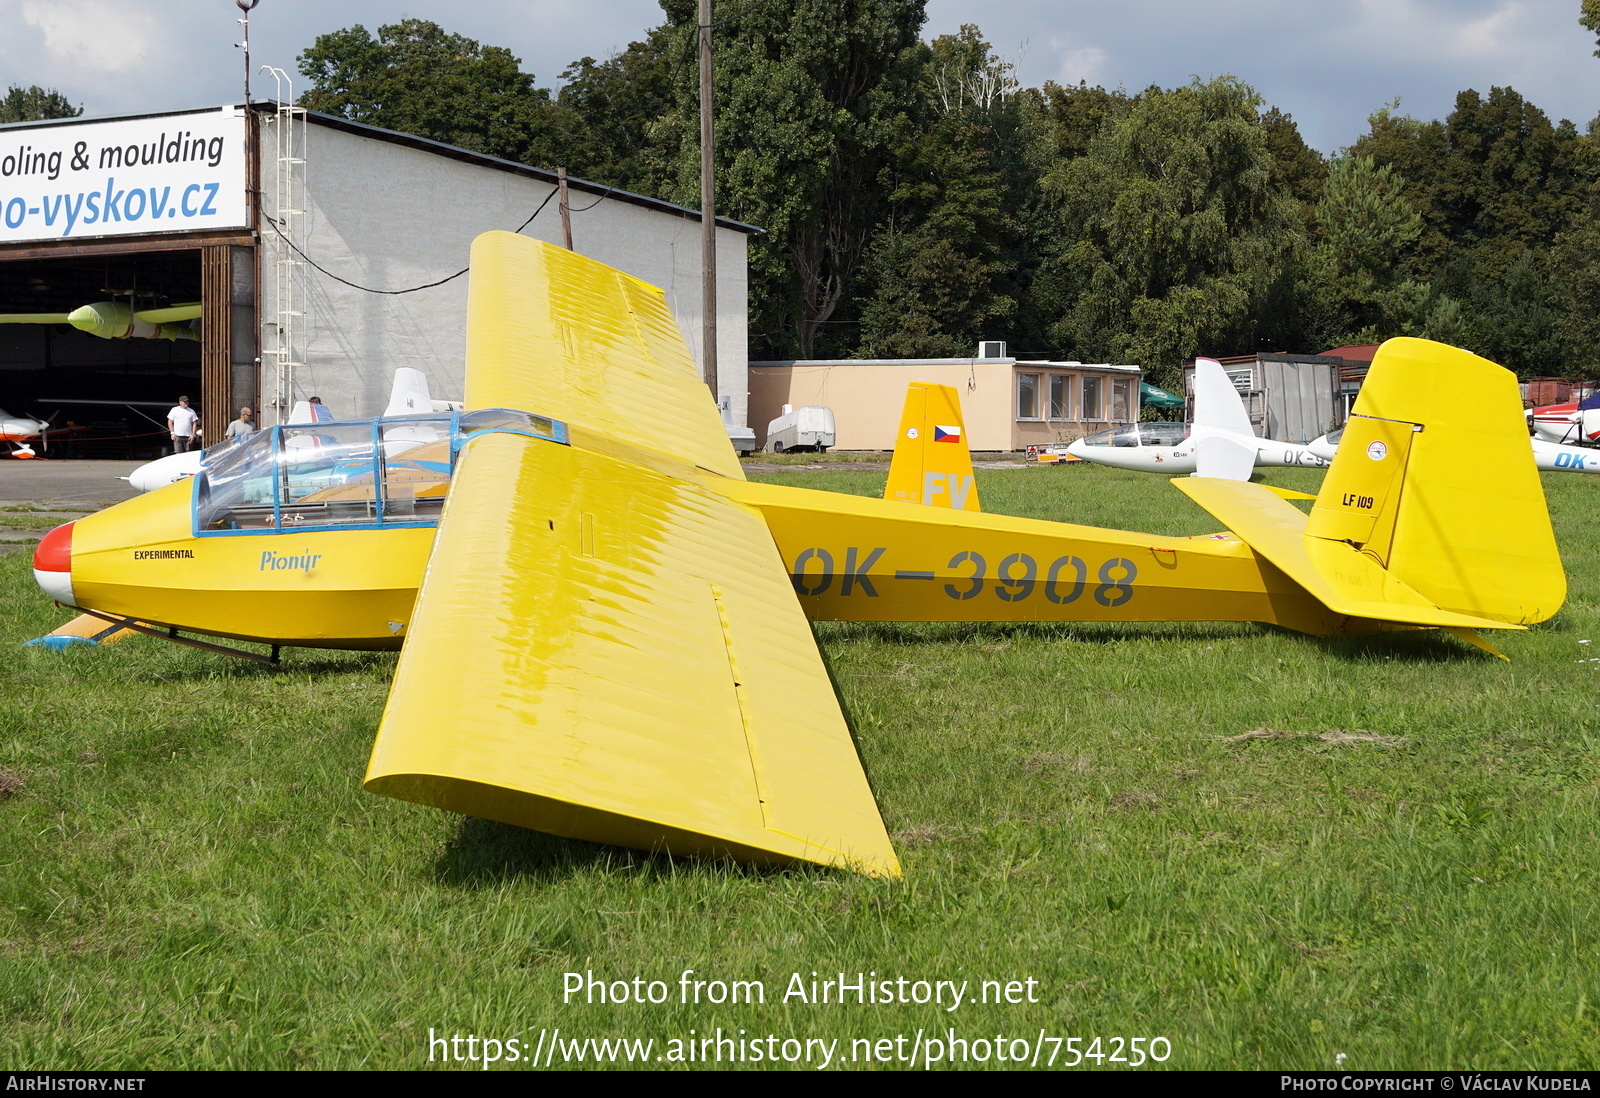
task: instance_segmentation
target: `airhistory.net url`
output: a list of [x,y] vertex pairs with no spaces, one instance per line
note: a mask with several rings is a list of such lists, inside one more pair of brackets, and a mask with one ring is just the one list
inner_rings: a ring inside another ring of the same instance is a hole
[[543,1069],[558,1065],[631,1063],[652,1064],[807,1065],[819,1070],[843,1063],[900,1064],[912,1070],[985,1063],[1010,1064],[1020,1067],[1136,1066],[1168,1060],[1172,1046],[1166,1038],[1066,1038],[1048,1035],[1042,1029],[1032,1036],[1008,1036],[1002,1033],[972,1037],[953,1029],[877,1038],[786,1038],[773,1034],[752,1037],[746,1030],[700,1034],[693,1030],[682,1039],[563,1037],[561,1029],[541,1029],[535,1039],[481,1037],[475,1034],[440,1036],[430,1027],[428,1037],[429,1062],[472,1064],[485,1070],[498,1065]]

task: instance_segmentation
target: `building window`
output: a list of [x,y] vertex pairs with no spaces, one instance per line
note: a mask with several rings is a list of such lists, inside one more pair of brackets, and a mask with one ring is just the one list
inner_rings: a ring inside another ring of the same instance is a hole
[[1081,418],[1086,421],[1103,419],[1101,398],[1102,378],[1085,375],[1082,379],[1082,403]]
[[1049,418],[1056,420],[1070,420],[1070,389],[1071,375],[1053,374],[1049,376]]
[[1123,378],[1112,379],[1112,420],[1119,422],[1131,422],[1134,418],[1131,399],[1132,387],[1131,379]]
[[1040,375],[1031,373],[1018,373],[1017,378],[1017,416],[1018,420],[1039,418],[1038,409],[1039,381]]

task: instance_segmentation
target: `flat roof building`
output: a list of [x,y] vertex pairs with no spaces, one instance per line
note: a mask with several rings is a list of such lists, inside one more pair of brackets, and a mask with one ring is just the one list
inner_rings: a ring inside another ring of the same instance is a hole
[[873,359],[762,361],[749,363],[750,419],[759,446],[765,446],[767,424],[781,414],[782,406],[823,405],[834,410],[837,450],[893,450],[908,383],[916,381],[950,385],[959,391],[968,442],[973,451],[1009,451],[1070,441],[1107,427],[1139,420],[1139,385],[1144,371],[1139,366],[1017,360],[1002,353],[989,357],[891,360]]

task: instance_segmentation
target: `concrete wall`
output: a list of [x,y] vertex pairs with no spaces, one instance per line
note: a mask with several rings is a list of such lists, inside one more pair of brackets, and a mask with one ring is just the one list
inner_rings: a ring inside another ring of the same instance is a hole
[[[307,203],[301,248],[327,270],[363,286],[395,290],[434,281],[467,267],[470,242],[483,231],[517,228],[555,188],[539,179],[317,124],[314,119],[305,126]],[[312,269],[301,268],[307,309],[298,343],[305,365],[296,370],[296,399],[318,394],[341,417],[376,415],[385,405],[393,369],[405,365],[425,372],[435,399],[461,399],[468,275],[434,288],[396,296],[379,295],[348,287]],[[701,335],[700,222],[668,212],[575,190],[570,199],[575,250],[661,287],[697,362]],[[720,389],[731,397],[734,422],[746,421],[747,289],[746,233],[718,229],[718,338]],[[285,247],[270,223],[262,223],[262,348],[278,347],[276,260]],[[274,214],[274,121],[262,120],[263,212]],[[523,233],[554,244],[562,243],[558,205],[553,199]],[[274,357],[265,355],[261,381],[264,421],[276,422],[270,403],[274,389]]]
[[[909,382],[919,381],[953,386],[959,392],[969,444],[972,450],[1001,451],[1066,442],[1124,420],[1082,419],[1075,399],[1068,418],[1049,418],[1047,375],[1060,374],[1076,381],[1086,375],[1102,378],[1108,394],[1111,378],[1131,379],[1134,398],[1132,418],[1137,418],[1137,371],[1103,371],[1077,364],[1018,362],[1011,359],[954,359],[950,360],[848,360],[805,362],[758,362],[750,364],[750,421],[759,445],[764,447],[767,424],[781,413],[782,405],[823,405],[832,408],[836,422],[836,450],[892,450]],[[1017,418],[1017,373],[1040,373],[1044,393],[1038,418]],[[1111,414],[1109,396],[1105,397],[1103,416]]]

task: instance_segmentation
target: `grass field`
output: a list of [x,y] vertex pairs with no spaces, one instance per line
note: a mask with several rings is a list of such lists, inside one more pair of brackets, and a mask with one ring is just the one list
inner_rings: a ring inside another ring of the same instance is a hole
[[[566,841],[373,796],[358,786],[394,658],[295,650],[279,671],[140,638],[109,649],[49,653],[16,646],[63,619],[34,588],[23,553],[0,558],[0,1066],[16,1068],[428,1067],[433,1034],[518,1039],[652,1038],[651,1066],[685,1038],[713,1035],[836,1041],[831,1066],[864,1068],[863,1054],[904,1055],[954,1037],[1043,1050],[1133,1054],[1113,1038],[1166,1038],[1171,1068],[1594,1068],[1600,1061],[1600,725],[1596,483],[1585,477],[1545,474],[1572,590],[1558,618],[1527,633],[1497,635],[1508,664],[1435,634],[1330,642],[1249,625],[1063,626],[818,626],[817,633],[905,868],[903,881],[882,883],[827,870],[760,872]],[[1160,479],[1094,467],[979,473],[986,510],[1176,534],[1211,532],[1217,525]],[[929,1005],[783,1002],[792,974],[916,980],[1032,981],[1033,1002]],[[662,980],[665,1004],[563,1002],[564,973],[589,971],[602,980]],[[762,981],[765,1004],[680,1004],[682,971],[701,981]],[[853,492],[880,492],[884,473],[786,473],[764,479]],[[1271,482],[1314,489],[1318,473],[1282,471]]]

